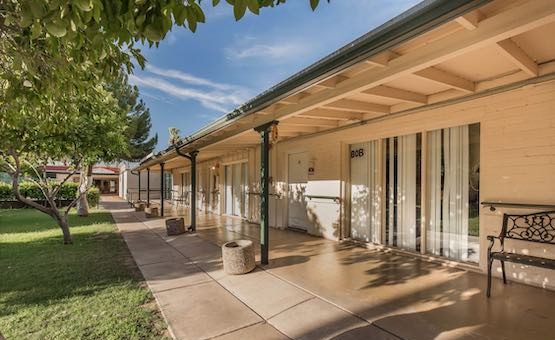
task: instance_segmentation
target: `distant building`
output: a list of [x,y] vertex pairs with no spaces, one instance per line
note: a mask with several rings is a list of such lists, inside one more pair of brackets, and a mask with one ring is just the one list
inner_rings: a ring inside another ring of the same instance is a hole
[[[92,173],[93,185],[99,189],[102,195],[119,195],[119,178],[120,170],[117,166],[95,165]],[[60,181],[62,181],[71,171],[67,165],[46,165],[46,177]],[[78,171],[70,177],[69,181],[79,183],[80,173]]]
[[[125,162],[120,165],[119,170],[119,196],[124,199],[131,201],[139,200],[139,174],[131,169],[135,168],[139,163],[131,163]],[[159,199],[160,195],[160,176],[159,172],[151,172],[150,175],[144,170],[140,175],[140,183],[141,199],[146,199],[147,195],[147,184],[150,188],[149,197],[153,199]]]

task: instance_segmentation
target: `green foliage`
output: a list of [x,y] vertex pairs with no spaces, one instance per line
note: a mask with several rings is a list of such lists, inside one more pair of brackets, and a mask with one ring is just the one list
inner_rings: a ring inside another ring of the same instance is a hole
[[98,188],[94,187],[92,188],[90,188],[87,193],[87,200],[90,206],[93,207],[97,207],[99,203],[100,199],[100,192]]
[[108,84],[107,88],[118,101],[118,106],[124,111],[128,113],[127,118],[127,127],[126,131],[127,143],[127,148],[126,152],[120,156],[121,159],[131,161],[138,161],[153,151],[158,141],[158,135],[149,139],[150,131],[152,126],[150,112],[142,100],[138,100],[139,92],[138,87],[129,85],[125,75],[122,75],[114,81]]
[[[34,200],[44,200],[44,195],[39,184],[28,181],[24,181],[20,183],[20,192],[22,196]],[[55,199],[71,201],[77,197],[78,191],[78,183],[70,182],[66,182],[61,186]],[[14,198],[11,184],[4,183],[0,183],[0,200],[13,200]],[[91,206],[98,206],[100,195],[98,188],[92,187],[87,193],[87,198]],[[48,184],[52,188],[56,187],[58,183],[52,182]]]
[[79,184],[78,183],[70,182],[65,182],[61,187],[58,192],[58,194],[57,198],[61,200],[74,200],[77,196]]
[[180,131],[178,128],[174,127],[170,127],[168,130],[169,134],[169,142],[168,140],[169,145],[173,145],[178,143],[180,139]]
[[0,201],[3,200],[13,200],[14,198],[12,190],[11,185],[6,183],[0,182]]
[[36,184],[32,182],[24,181],[26,182],[21,182],[19,186],[19,190],[22,196],[34,200],[41,200],[45,199],[45,197],[40,187]]

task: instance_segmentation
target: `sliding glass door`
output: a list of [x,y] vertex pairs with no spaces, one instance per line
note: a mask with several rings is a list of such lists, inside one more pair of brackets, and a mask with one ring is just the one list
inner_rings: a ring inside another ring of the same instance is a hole
[[[479,188],[480,128],[479,123],[442,129],[428,132],[426,138],[426,165],[422,164],[423,157],[422,133],[387,138],[382,140],[382,154],[378,154],[380,141],[354,144],[350,145],[350,234],[353,239],[382,244],[410,251],[426,253],[459,261],[479,262]],[[422,200],[425,200],[426,211],[422,211]],[[426,216],[426,223],[422,226],[422,216]],[[425,239],[422,238],[422,228],[426,230]],[[423,188],[422,175],[427,179]]]
[[385,184],[386,194],[386,210],[385,243],[389,245],[411,251],[420,251],[421,205],[421,133],[402,136],[389,138],[384,141]]
[[479,204],[479,168],[480,128],[479,124],[474,124],[431,131],[428,135],[428,169],[427,173],[429,218],[427,225],[427,252],[436,255],[462,261],[478,262],[479,250],[479,216],[478,212]]

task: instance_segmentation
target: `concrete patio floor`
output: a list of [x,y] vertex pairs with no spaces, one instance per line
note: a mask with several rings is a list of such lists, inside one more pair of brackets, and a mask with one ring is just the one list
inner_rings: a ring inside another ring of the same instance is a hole
[[[464,339],[555,339],[551,325],[555,322],[555,292],[514,283],[504,286],[500,280],[494,279],[492,298],[486,299],[484,289],[487,281],[484,275],[451,268],[417,258],[378,250],[371,250],[351,244],[335,242],[294,232],[271,229],[270,237],[270,264],[243,276],[226,275],[222,269],[220,246],[227,241],[240,238],[258,239],[259,227],[237,219],[200,213],[197,233],[170,237],[165,236],[164,219],[145,219],[144,214],[132,211],[125,202],[109,199],[102,203],[111,212],[150,288],[153,292],[174,336],[179,339]],[[176,212],[170,205],[166,210],[166,216]]]

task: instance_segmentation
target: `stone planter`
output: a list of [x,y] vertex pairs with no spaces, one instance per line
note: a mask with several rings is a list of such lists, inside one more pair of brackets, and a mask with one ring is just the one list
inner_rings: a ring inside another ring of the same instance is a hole
[[159,217],[159,212],[157,207],[146,207],[144,211],[145,211],[145,216],[148,218]]
[[170,218],[165,221],[166,225],[167,235],[169,236],[173,236],[185,233],[185,231],[184,218]]
[[224,269],[225,272],[232,275],[245,274],[251,271],[255,268],[255,254],[252,241],[248,240],[236,240],[234,241],[228,242],[222,245],[222,254]]
[[135,204],[134,202],[134,207],[136,212],[141,212],[145,210],[145,208],[146,204],[143,202],[136,202]]

